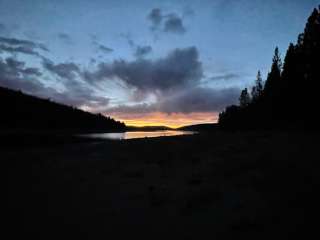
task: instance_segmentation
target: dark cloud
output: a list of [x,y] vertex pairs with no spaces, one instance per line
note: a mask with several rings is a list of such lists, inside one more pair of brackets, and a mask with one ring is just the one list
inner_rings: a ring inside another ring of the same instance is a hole
[[158,111],[158,110],[155,104],[151,104],[141,103],[142,104],[128,105],[121,105],[114,107],[108,108],[104,110],[107,114],[114,113],[119,113],[134,114],[149,113],[153,112]]
[[[182,34],[186,32],[186,29],[183,23],[183,22],[182,18],[178,16],[179,15],[175,13],[163,14],[161,9],[159,8],[155,8],[151,10],[151,12],[147,15],[147,19],[150,20],[151,24],[151,30],[154,31],[160,30],[167,33],[171,33]],[[189,9],[187,13],[186,11],[182,14],[192,14],[191,10]]]
[[123,60],[117,60],[110,63],[100,63],[96,72],[85,72],[84,75],[85,79],[90,83],[96,83],[108,79],[116,78],[121,80],[129,86],[144,92],[158,93],[197,85],[202,77],[203,73],[202,64],[199,59],[197,48],[193,47],[182,49],[176,49],[169,53],[166,57],[155,60],[137,59],[134,61],[130,62]]
[[70,62],[55,64],[51,61],[48,59],[43,59],[43,61],[42,63],[44,68],[50,72],[62,78],[69,79],[74,79],[76,76],[76,74],[80,73],[80,69],[78,65],[72,62]]
[[109,104],[110,99],[106,97],[103,97],[96,95],[94,90],[89,85],[78,80],[76,76],[82,77],[82,72],[80,68],[76,63],[72,62],[68,62],[55,64],[51,60],[44,58],[42,64],[44,68],[48,71],[61,78],[61,83],[65,86],[65,91],[62,93],[56,91],[52,91],[49,95],[51,98],[56,100],[56,101],[79,107],[84,106],[88,107],[93,110],[98,109],[102,106],[105,107]]
[[239,89],[235,88],[218,89],[196,87],[183,92],[174,94],[172,97],[168,97],[158,103],[160,110],[167,113],[180,112],[184,113],[199,112],[217,112],[222,110],[228,105],[234,104],[237,100],[239,95]]
[[37,76],[41,76],[40,70],[36,68],[26,68],[25,63],[17,60],[13,58],[9,57],[10,58],[2,59],[0,57],[0,82],[1,86],[19,90],[24,90],[28,92],[34,92],[39,93],[43,89],[43,85],[36,78]]
[[87,85],[72,79],[72,74],[68,73],[68,71],[78,71],[76,65],[72,63],[51,65],[53,63],[49,63],[50,68],[54,71],[61,77],[71,77],[71,79],[63,79],[62,83],[65,87],[65,91],[60,92],[53,88],[45,86],[38,77],[42,76],[40,69],[36,68],[26,67],[25,62],[19,61],[16,59],[10,57],[5,59],[0,59],[0,85],[11,89],[20,90],[39,97],[49,98],[57,102],[79,107],[84,106],[94,109],[97,109],[102,106],[105,107],[109,104],[110,99],[105,97],[97,96],[94,91],[87,86]]
[[44,51],[49,51],[47,47],[43,44],[42,43],[38,43],[31,41],[27,40],[23,40],[14,38],[10,38],[0,37],[0,43],[12,46],[20,46],[32,49],[40,49]]
[[228,80],[237,78],[240,76],[237,74],[230,73],[222,75],[221,75],[210,77],[210,80],[216,81],[223,80]]
[[162,14],[161,9],[157,8],[153,8],[155,9],[152,9],[150,13],[148,14],[147,18],[151,21],[152,25],[151,29],[154,30],[156,30],[160,25],[163,19],[163,15]]
[[137,58],[139,58],[143,57],[148,54],[152,52],[152,47],[148,45],[140,45],[136,44],[131,35],[132,34],[126,33],[128,34],[121,34],[121,37],[125,39],[126,40],[128,44],[134,52],[134,56]]
[[57,37],[62,41],[67,44],[71,44],[73,43],[72,39],[70,35],[65,33],[58,33]]
[[10,78],[13,76],[20,77],[27,77],[32,75],[39,76],[41,75],[40,70],[37,68],[27,68],[25,67],[25,63],[14,58],[10,57],[0,61],[0,66],[1,76],[4,77]]
[[181,18],[175,14],[171,14],[167,16],[165,21],[164,24],[164,30],[165,32],[169,32],[173,33],[182,34],[186,32],[186,28],[184,27],[183,22]]
[[47,97],[48,96],[56,101],[73,106],[80,107],[86,106],[92,110],[96,109],[97,110],[102,107],[104,108],[108,106],[110,99],[106,97],[103,97],[96,95],[94,90],[93,90],[87,85],[74,79],[63,79],[62,83],[66,89],[62,92],[59,92],[53,89],[49,90],[51,91],[47,93]]
[[93,35],[91,35],[92,43],[96,48],[98,50],[108,54],[114,51],[115,50],[102,44],[98,42],[98,40],[97,36]]
[[216,90],[217,89],[196,87],[172,94],[171,96],[166,96],[159,99],[156,103],[150,104],[138,104],[129,106],[123,105],[107,109],[106,112],[111,113],[149,113],[153,112],[178,113],[184,113],[207,112],[218,112],[222,110],[227,106],[236,103],[240,90],[236,88],[228,88]]
[[13,58],[9,57],[10,58],[6,58],[5,61],[7,68],[8,69],[15,71],[17,71],[17,72],[21,70],[22,70],[23,66],[24,68],[25,63],[21,61],[19,61]]
[[9,46],[2,44],[0,44],[0,53],[3,52],[7,52],[12,54],[17,53],[21,53],[31,55],[37,56],[41,56],[38,52],[29,47],[25,46],[21,46],[15,47]]
[[6,73],[8,77],[9,76],[14,76],[12,75],[18,76],[22,75],[23,77],[34,76],[40,76],[42,75],[39,69],[37,68],[25,68],[25,63],[14,58],[10,57],[9,57],[4,60],[6,61],[2,63],[2,74]]
[[38,68],[30,67],[29,68],[25,68],[23,71],[23,73],[27,74],[28,75],[32,75],[37,76],[39,76],[37,77],[42,76],[42,74]]
[[[202,65],[199,59],[198,53],[195,47],[181,49],[176,49],[163,58],[155,60],[137,59],[135,61],[129,62],[122,60],[115,61],[109,64],[105,63],[100,64],[97,71],[93,73],[88,73],[87,80],[92,83],[106,79],[115,78],[120,79],[130,87],[136,90],[134,93],[135,100],[142,101],[147,94],[155,94],[156,98],[154,103],[150,104],[122,105],[107,109],[107,112],[129,113],[146,113],[158,111],[168,113],[217,112],[221,111],[226,105],[234,104],[237,100],[240,90],[236,88],[217,89],[200,87],[200,81],[203,76]],[[236,77],[230,74],[223,77],[228,78]]]
[[70,36],[68,34],[64,33],[59,33],[58,36],[59,38],[65,40],[69,40],[70,38]]
[[135,42],[134,42],[132,37],[130,33],[121,33],[120,36],[121,38],[125,39],[130,47],[133,48],[136,46]]
[[85,106],[89,108],[94,111],[94,110],[99,111],[99,108],[105,108],[109,105],[110,99],[105,97],[102,97],[94,95],[92,91],[76,85],[76,87],[74,88],[69,88],[64,92],[60,93],[53,89],[49,89],[52,91],[47,95],[51,98],[58,102],[59,102],[73,106],[81,107]]
[[94,58],[90,58],[90,64],[96,64],[97,62],[98,61]]
[[99,49],[105,53],[110,53],[114,51],[113,49],[108,47],[101,44],[99,44],[98,46],[98,50]]
[[137,58],[139,58],[143,57],[152,52],[152,47],[150,46],[137,46],[137,47],[134,54]]
[[0,53],[3,52],[7,52],[11,54],[20,53],[31,55],[39,57],[43,57],[42,56],[38,51],[39,49],[43,51],[49,51],[47,47],[44,44],[31,41],[27,40],[23,40],[14,38],[10,38],[0,37]]
[[80,74],[80,69],[78,65],[72,62],[69,62],[56,64],[47,58],[42,56],[37,50],[49,51],[48,50],[45,45],[31,41],[12,38],[8,38],[0,37],[0,52],[15,53],[22,53],[41,57],[43,68],[60,78],[62,84],[65,88],[64,92],[60,92],[51,87],[45,86],[40,78],[43,74],[39,68],[30,67],[26,67],[24,62],[20,61],[15,58],[9,57],[5,59],[0,59],[0,83],[1,85],[12,89],[21,90],[27,93],[41,97],[53,99],[55,101],[74,106],[85,106],[95,108],[99,106],[106,106],[109,102],[108,98],[97,96],[94,91],[86,84],[76,81],[77,74]]

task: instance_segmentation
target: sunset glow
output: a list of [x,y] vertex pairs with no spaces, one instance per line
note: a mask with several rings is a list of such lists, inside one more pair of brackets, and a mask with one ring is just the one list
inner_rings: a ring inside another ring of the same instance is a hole
[[173,128],[177,128],[183,126],[196,124],[207,123],[213,123],[217,122],[218,117],[218,113],[214,112],[192,113],[184,114],[186,113],[173,113],[169,114],[160,112],[156,112],[152,113],[131,114],[119,113],[112,113],[111,116],[120,121],[124,121],[126,125],[133,126],[167,126]]

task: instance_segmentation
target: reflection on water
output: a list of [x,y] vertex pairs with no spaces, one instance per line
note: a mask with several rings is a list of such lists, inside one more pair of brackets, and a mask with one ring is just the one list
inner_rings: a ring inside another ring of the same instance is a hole
[[143,131],[137,131],[118,133],[103,133],[85,134],[81,135],[81,136],[93,138],[98,138],[116,140],[128,139],[143,138],[147,138],[168,136],[189,135],[193,134],[196,132],[188,131],[180,131],[168,130],[164,130],[162,131],[149,131],[151,132]]

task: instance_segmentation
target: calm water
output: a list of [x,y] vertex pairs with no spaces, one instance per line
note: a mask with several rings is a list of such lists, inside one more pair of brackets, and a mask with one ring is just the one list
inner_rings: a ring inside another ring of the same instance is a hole
[[148,138],[157,137],[170,136],[187,135],[191,135],[195,133],[196,132],[188,131],[180,131],[168,130],[165,130],[161,131],[149,131],[151,132],[145,131],[137,131],[118,133],[104,133],[84,134],[80,136],[95,138],[110,139],[115,140],[129,139],[142,138]]

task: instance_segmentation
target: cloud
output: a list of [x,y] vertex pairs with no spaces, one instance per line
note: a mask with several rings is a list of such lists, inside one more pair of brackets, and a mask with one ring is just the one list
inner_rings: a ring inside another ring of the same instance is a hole
[[22,46],[27,47],[32,49],[36,49],[36,48],[40,49],[44,51],[49,51],[47,47],[43,44],[42,43],[38,43],[31,41],[27,40],[23,40],[14,38],[10,38],[0,37],[0,43],[9,45],[14,46]]
[[14,38],[10,38],[0,37],[0,53],[3,52],[7,52],[12,54],[16,53],[20,53],[41,57],[43,56],[38,52],[39,48],[40,50],[48,52],[49,51],[47,47],[44,44],[31,41],[27,40],[23,40]]
[[189,47],[182,49],[178,48],[169,53],[166,57],[155,60],[139,59],[129,62],[125,60],[116,60],[111,63],[100,63],[97,70],[94,72],[85,72],[84,75],[85,79],[90,83],[95,83],[103,81],[107,79],[119,79],[129,86],[143,92],[147,92],[158,93],[198,85],[203,75],[202,63],[199,59],[199,55],[196,47]]
[[152,52],[152,47],[148,45],[146,46],[137,46],[137,47],[134,54],[137,58],[139,58],[143,57]]
[[29,55],[40,56],[41,56],[38,52],[29,47],[23,46],[14,47],[8,46],[1,44],[0,45],[0,52],[7,52],[12,54],[17,53],[21,53]]
[[[96,72],[88,73],[87,80],[92,83],[98,82],[106,80],[119,79],[125,83],[129,88],[135,89],[133,96],[138,102],[144,100],[149,93],[155,96],[153,103],[147,104],[146,103],[131,105],[122,105],[107,109],[106,113],[124,113],[131,114],[138,113],[145,114],[155,112],[161,112],[169,114],[176,113],[182,113],[184,114],[206,112],[219,112],[227,106],[236,103],[240,90],[237,88],[226,88],[222,89],[206,88],[200,86],[203,75],[202,63],[199,59],[199,55],[196,47],[182,48],[184,49],[177,48],[170,52],[164,57],[156,60],[144,59],[137,59],[130,62],[123,60],[118,60],[111,63],[100,63]],[[214,77],[214,80],[229,79],[239,77],[235,74],[226,74]]]
[[210,77],[209,79],[214,81],[227,80],[238,78],[240,76],[237,74],[229,73],[227,74],[221,75]]
[[10,57],[9,57],[4,60],[4,62],[1,58],[0,64],[1,68],[0,66],[1,76],[4,77],[9,77],[9,78],[14,76],[17,77],[21,76],[23,77],[27,77],[32,75],[37,76],[41,76],[41,74],[38,68],[27,68],[25,67],[25,63],[14,58]]
[[23,77],[34,76],[40,76],[42,75],[39,69],[37,68],[25,68],[25,63],[21,61],[19,61],[11,57],[9,57],[4,60],[6,61],[2,63],[2,67],[1,69],[2,74],[6,74],[8,76],[20,76],[22,75]]
[[[45,69],[54,75],[58,76],[60,78],[61,82],[65,88],[63,93],[51,90],[51,92],[47,94],[56,101],[79,107],[83,107],[87,110],[97,111],[99,108],[104,107],[104,108],[108,105],[110,100],[109,98],[100,96],[96,94],[94,89],[91,88],[87,83],[83,83],[80,79],[82,76],[82,72],[78,64],[72,62],[68,62],[55,64],[49,59],[44,58],[42,64]],[[78,75],[79,79],[76,78]]]
[[157,102],[150,104],[145,104],[145,103],[133,105],[122,105],[115,107],[106,109],[106,113],[111,113],[142,114],[156,112],[161,112],[169,114],[176,113],[182,113],[187,114],[191,113],[212,112],[218,112],[222,110],[227,106],[236,103],[239,95],[240,90],[237,88],[232,88],[218,89],[208,88],[196,87],[177,92],[169,96],[161,97]]
[[130,33],[123,33],[119,35],[121,36],[120,37],[125,39],[130,47],[133,48],[136,46],[135,42],[134,42],[132,37]]
[[105,53],[110,53],[114,51],[113,49],[108,47],[101,44],[99,44],[98,47],[98,49],[104,52]]
[[33,75],[38,77],[42,76],[42,74],[39,69],[39,68],[30,67],[25,69],[24,68],[23,73],[24,73],[28,75]]
[[71,44],[73,43],[72,39],[70,35],[65,33],[58,33],[57,37],[66,44]]
[[111,48],[104,45],[100,43],[99,43],[97,39],[98,39],[97,36],[93,35],[91,35],[92,43],[96,48],[96,49],[105,53],[108,54],[114,51],[115,50]]
[[64,92],[57,92],[56,90],[52,89],[51,88],[52,91],[46,95],[58,102],[70,105],[84,108],[85,110],[89,110],[93,112],[99,112],[99,109],[103,107],[105,109],[108,105],[110,101],[110,99],[105,97],[97,96],[87,89],[81,88],[77,88],[81,91],[75,91],[78,89],[68,89]]
[[[17,53],[21,53],[36,56],[42,58],[42,65],[43,69],[32,67],[27,67],[25,62],[17,60],[17,58],[9,57],[2,59],[0,56],[0,85],[12,89],[21,90],[25,92],[39,97],[50,98],[58,102],[79,107],[83,107],[98,109],[99,106],[107,106],[109,102],[109,98],[97,95],[94,88],[85,83],[78,81],[77,76],[81,77],[81,69],[76,63],[68,62],[55,64],[49,59],[43,56],[39,51],[49,51],[47,47],[43,44],[32,41],[13,38],[0,37],[0,53],[4,52],[13,54]],[[52,77],[59,77],[60,83],[64,86],[64,90],[59,91],[45,84],[41,78],[43,74],[42,71],[44,69],[51,73],[46,81],[50,81]]]
[[168,97],[164,99],[158,103],[159,110],[163,112],[170,113],[175,113],[180,112],[184,113],[199,112],[218,112],[225,108],[228,105],[234,104],[237,100],[240,90],[236,88],[231,88],[221,89],[217,90],[212,88],[207,88],[197,87],[195,88],[189,89],[180,93],[175,93],[172,97]]
[[45,69],[54,74],[62,78],[69,79],[73,79],[75,78],[77,73],[80,73],[80,69],[78,65],[72,62],[70,62],[55,64],[51,61],[49,59],[45,59],[44,57],[42,64]]
[[158,110],[156,106],[153,104],[139,103],[141,104],[129,105],[120,105],[118,106],[105,109],[105,112],[108,113],[117,113],[134,114],[144,114],[148,113],[155,112]]
[[0,59],[0,85],[11,89],[20,90],[39,97],[48,98],[61,103],[74,106],[97,110],[97,109],[108,106],[110,99],[106,97],[96,95],[94,91],[87,85],[75,80],[72,75],[74,71],[79,71],[76,65],[72,63],[53,64],[50,60],[46,60],[47,67],[56,74],[63,78],[62,82],[65,87],[65,90],[61,92],[51,87],[48,87],[44,85],[40,78],[42,74],[39,68],[26,67],[25,63],[14,58],[9,57],[5,59]]
[[76,81],[75,79],[77,74],[80,74],[80,69],[77,64],[70,62],[55,64],[50,60],[40,55],[37,51],[38,49],[47,50],[43,45],[30,41],[11,38],[0,38],[0,51],[5,51],[11,53],[21,53],[40,56],[42,60],[42,66],[54,76],[58,76],[60,79],[62,84],[65,88],[65,90],[61,92],[51,87],[47,87],[40,78],[43,74],[40,68],[30,67],[26,67],[25,62],[17,60],[17,58],[9,57],[4,59],[0,58],[0,83],[1,85],[12,89],[21,90],[40,97],[51,98],[55,101],[74,106],[93,106],[95,107],[108,104],[109,100],[108,98],[96,96],[93,90],[86,85]]
[[157,8],[153,8],[155,9],[152,9],[150,13],[148,14],[147,19],[149,19],[151,21],[152,25],[151,29],[154,30],[156,30],[160,25],[163,19],[163,15],[162,14],[161,9]]
[[132,34],[126,33],[128,34],[121,34],[120,36],[125,39],[130,47],[134,52],[135,53],[133,53],[136,58],[140,58],[143,57],[152,52],[152,47],[148,45],[140,45],[136,44],[131,35]]
[[[154,31],[159,31],[159,30],[166,33],[170,33],[183,34],[187,31],[183,23],[183,19],[173,12],[168,14],[163,14],[161,9],[159,8],[155,8],[151,10],[151,12],[147,15],[147,19],[151,22],[151,30]],[[188,12],[184,11],[183,15],[188,14],[193,14],[192,10],[189,9]]]
[[175,14],[171,14],[167,16],[165,21],[164,24],[164,31],[167,32],[175,33],[179,34],[183,34],[186,32],[186,28],[184,27],[183,22],[181,18]]
[[25,63],[17,60],[11,57],[4,59],[0,59],[0,82],[1,86],[4,86],[9,88],[18,89],[22,89],[29,92],[35,92],[39,93],[43,89],[43,85],[35,78],[41,75],[40,70],[36,68],[29,68],[25,67]]

